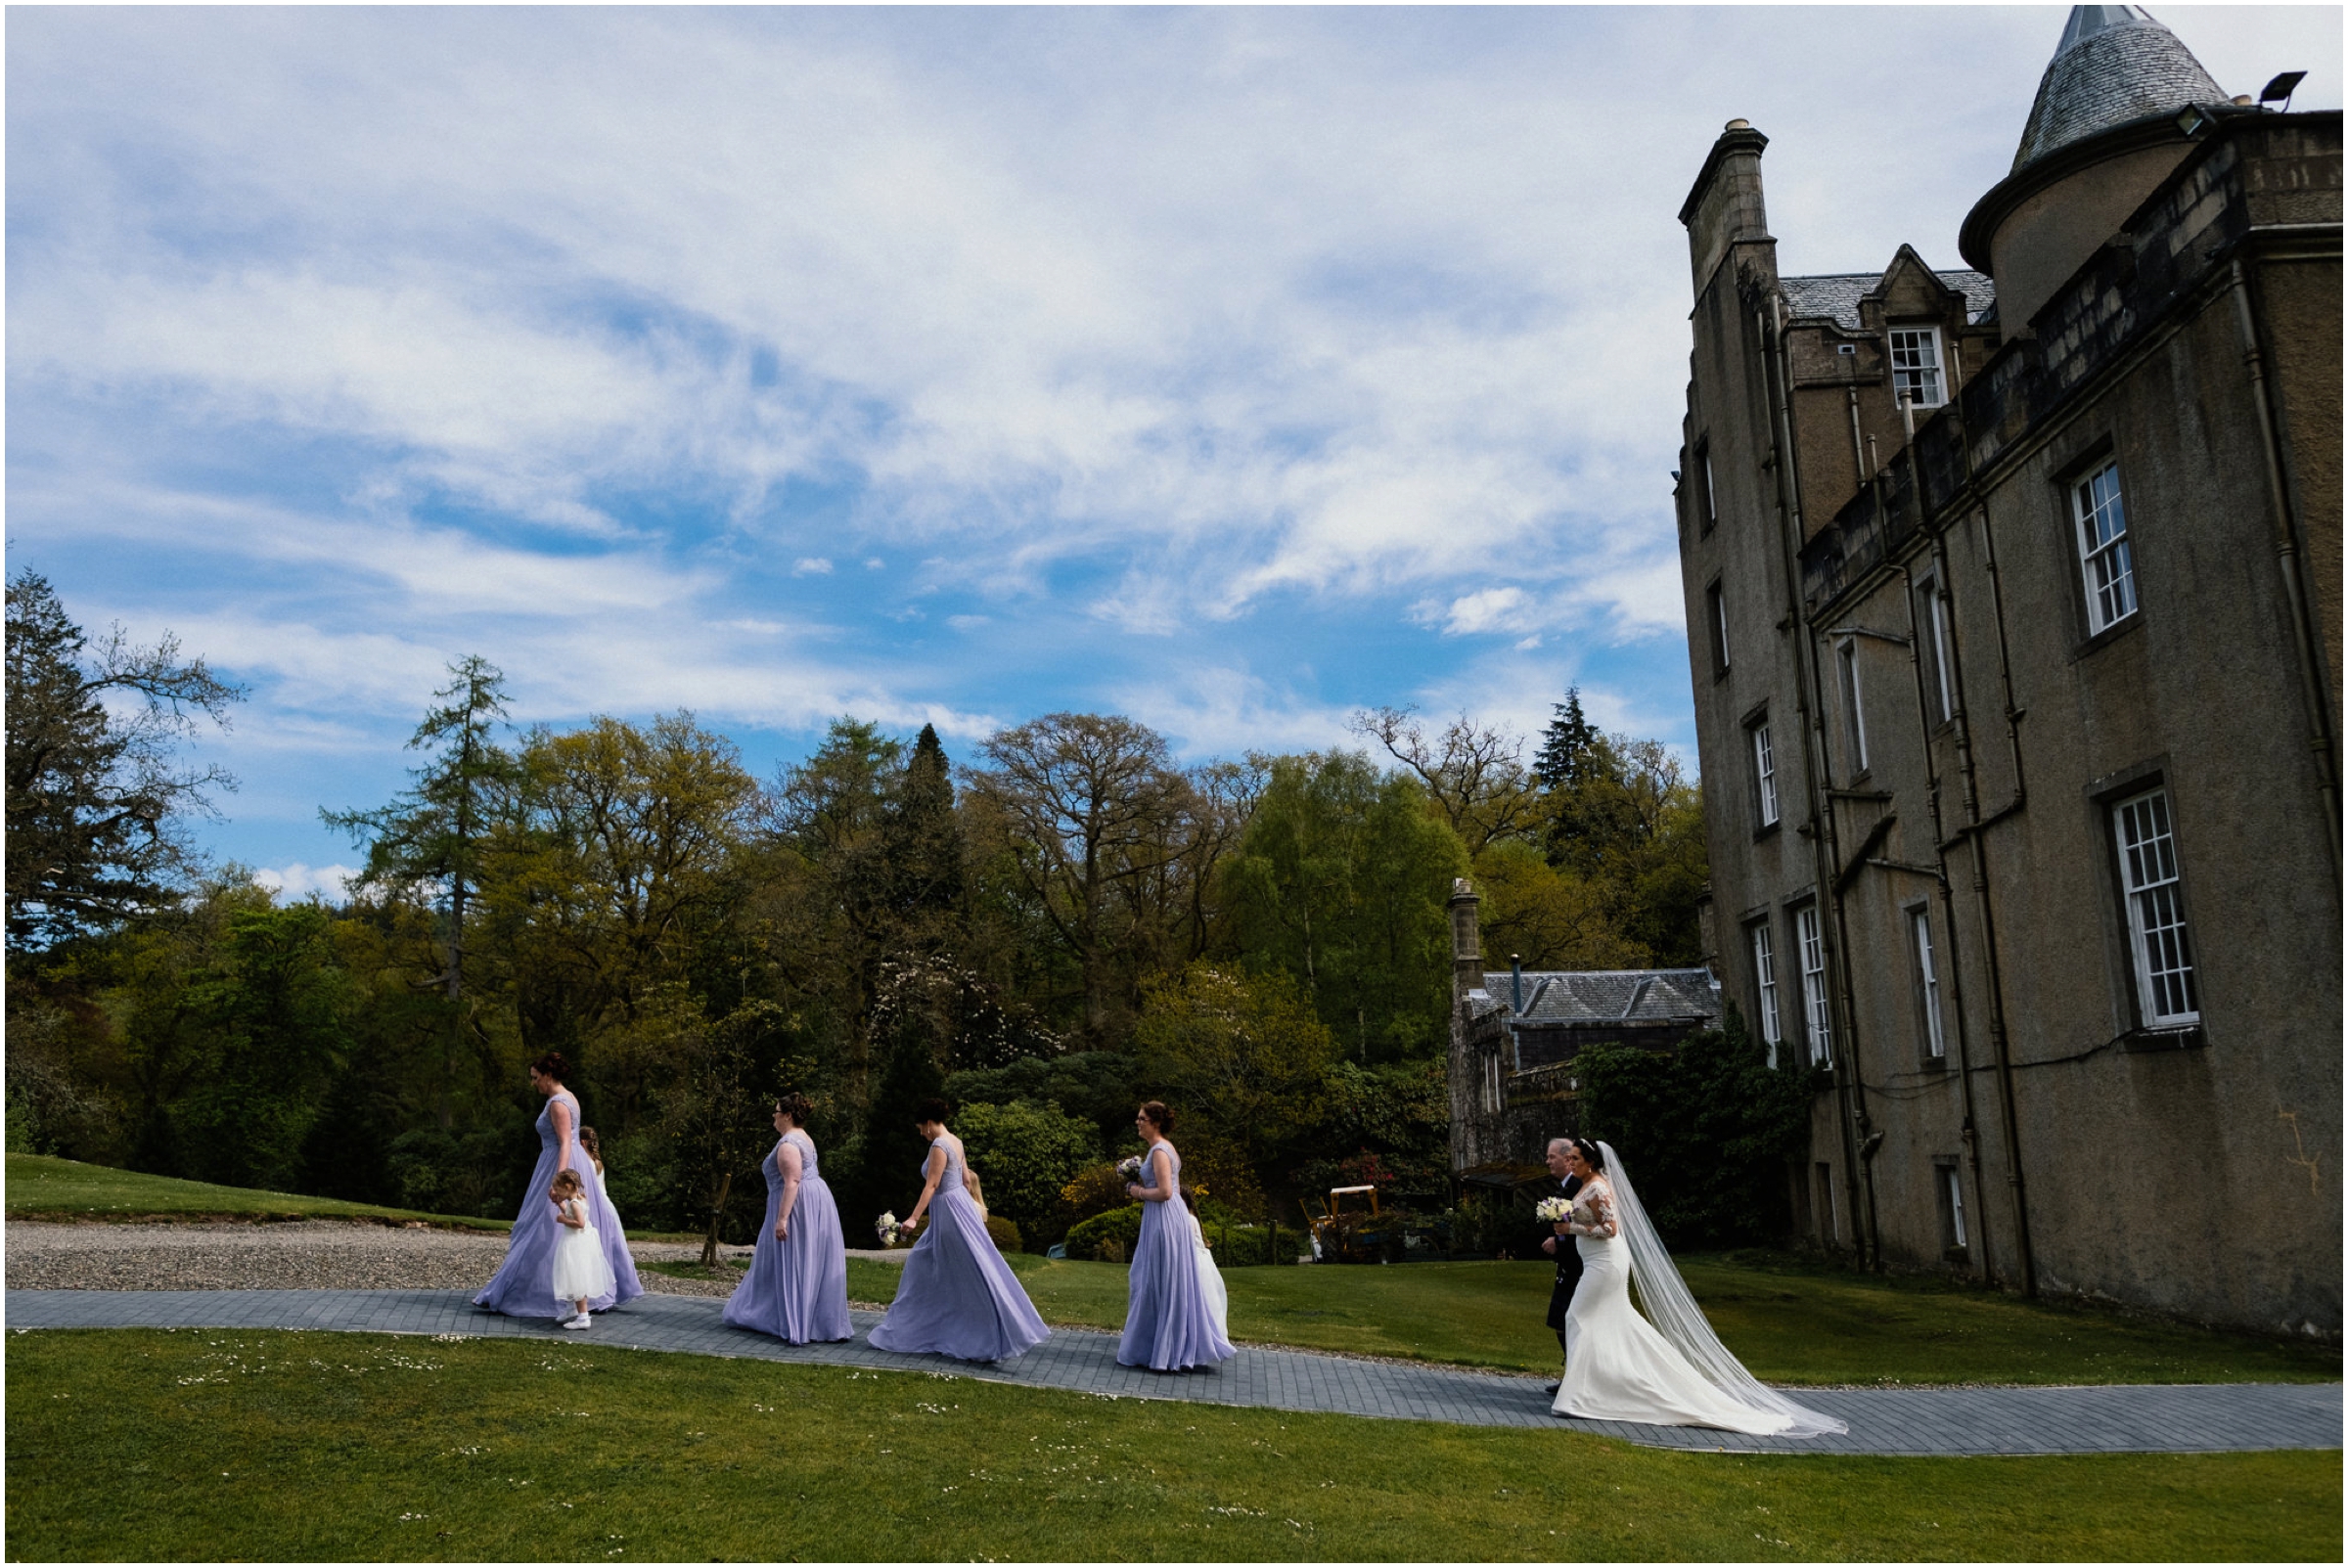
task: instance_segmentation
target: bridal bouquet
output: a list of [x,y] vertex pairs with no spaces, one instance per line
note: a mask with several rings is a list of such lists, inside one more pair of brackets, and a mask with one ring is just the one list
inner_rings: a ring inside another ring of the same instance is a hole
[[884,1212],[876,1222],[876,1230],[880,1240],[884,1248],[894,1245],[901,1228],[893,1212]]
[[1543,1223],[1555,1225],[1567,1223],[1572,1219],[1573,1206],[1571,1200],[1561,1197],[1554,1196],[1541,1200],[1536,1206],[1536,1219]]
[[1138,1180],[1145,1158],[1140,1155],[1132,1155],[1120,1160],[1116,1168],[1119,1174],[1129,1180]]

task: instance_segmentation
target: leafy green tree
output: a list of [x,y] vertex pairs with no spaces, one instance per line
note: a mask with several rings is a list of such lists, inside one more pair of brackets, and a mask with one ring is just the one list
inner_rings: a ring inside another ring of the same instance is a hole
[[1447,903],[1454,879],[1468,869],[1462,845],[1447,825],[1428,811],[1421,785],[1406,776],[1383,777],[1358,752],[1276,758],[1245,829],[1222,873],[1233,942],[1250,968],[1275,968],[1294,977],[1324,1022],[1358,1059],[1368,1061],[1435,1053],[1447,1041],[1450,964]]
[[1533,846],[1520,839],[1492,842],[1474,861],[1473,883],[1480,896],[1480,926],[1487,962],[1496,964],[1517,955],[1528,968],[1594,970],[1647,967],[1654,957],[1648,945],[1624,931],[1617,913],[1616,889],[1572,869],[1555,867]]
[[519,780],[491,837],[481,890],[527,1046],[580,1049],[594,1086],[613,1098],[625,1123],[646,1109],[646,1068],[610,1075],[594,1066],[585,1042],[633,1015],[662,985],[681,981],[699,993],[733,976],[738,955],[731,927],[744,899],[742,847],[751,829],[758,793],[731,742],[680,712],[643,727],[605,717],[572,732],[532,731],[519,755]]
[[315,905],[249,909],[231,914],[215,966],[191,977],[187,1002],[205,1053],[171,1114],[183,1173],[226,1185],[280,1190],[290,1187],[302,1173],[303,1147],[332,1079],[342,1070],[347,1054],[350,988],[335,958],[328,913]]
[[[103,930],[165,905],[179,892],[192,859],[181,829],[186,815],[210,810],[206,790],[236,787],[233,777],[217,767],[176,767],[173,752],[203,715],[225,728],[227,707],[244,696],[243,690],[214,676],[201,657],[182,661],[177,641],[167,633],[152,649],[133,646],[118,625],[93,650],[44,577],[23,569],[9,580],[6,592],[6,932],[11,952],[43,949],[69,937]],[[129,700],[110,711],[109,697]]]
[[959,1108],[953,1130],[963,1139],[971,1168],[978,1174],[990,1212],[1009,1216],[1031,1241],[1051,1228],[1062,1189],[1079,1172],[1102,1157],[1099,1132],[1090,1122],[1065,1114],[1056,1102],[1014,1101],[1006,1104],[968,1103]]
[[1335,1042],[1294,981],[1278,972],[1251,974],[1200,961],[1178,974],[1151,982],[1135,1035],[1148,1072],[1179,1113],[1204,1118],[1227,1141],[1243,1150],[1251,1167],[1260,1174],[1319,1124],[1326,1104],[1330,1069],[1337,1055]]

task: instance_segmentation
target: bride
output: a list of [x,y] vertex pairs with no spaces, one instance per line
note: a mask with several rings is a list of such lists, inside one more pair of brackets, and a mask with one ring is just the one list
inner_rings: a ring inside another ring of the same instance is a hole
[[[1565,1315],[1566,1365],[1553,1409],[1557,1414],[1652,1424],[1706,1426],[1758,1435],[1815,1436],[1847,1432],[1847,1425],[1804,1407],[1758,1382],[1722,1345],[1685,1285],[1644,1212],[1612,1147],[1574,1139],[1567,1158],[1582,1183],[1562,1231],[1575,1236],[1584,1271]],[[1629,1288],[1637,1283],[1645,1317],[1632,1304]]]

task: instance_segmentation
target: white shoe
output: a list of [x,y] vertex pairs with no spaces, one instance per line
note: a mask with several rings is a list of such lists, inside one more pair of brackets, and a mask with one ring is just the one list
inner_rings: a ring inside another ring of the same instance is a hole
[[586,1315],[579,1315],[562,1323],[561,1326],[565,1329],[583,1330],[592,1327],[592,1320]]

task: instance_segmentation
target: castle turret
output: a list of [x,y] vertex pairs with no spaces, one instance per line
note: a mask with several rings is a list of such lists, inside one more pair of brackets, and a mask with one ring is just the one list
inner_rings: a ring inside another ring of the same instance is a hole
[[2182,41],[2140,7],[2130,5],[2075,5],[2054,55],[2043,74],[2010,172],[1976,203],[1961,229],[1960,247],[1967,262],[1995,278],[2000,321],[2009,339],[2020,333],[2045,301],[2118,227],[2190,152],[2196,135],[2212,116],[2240,112]]

